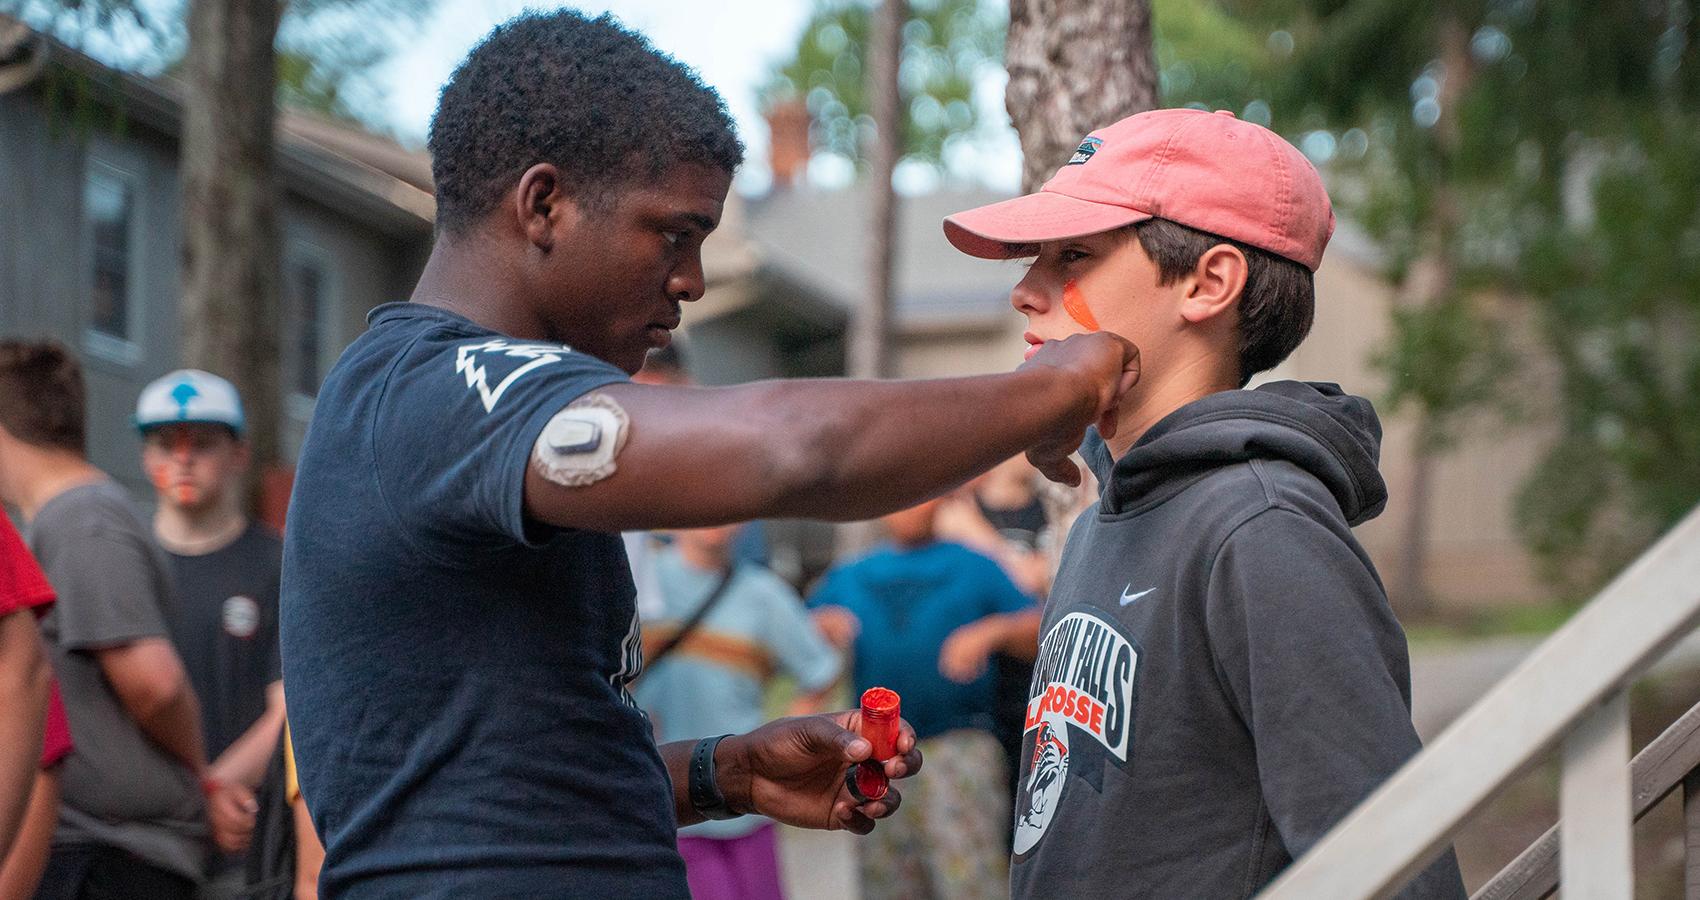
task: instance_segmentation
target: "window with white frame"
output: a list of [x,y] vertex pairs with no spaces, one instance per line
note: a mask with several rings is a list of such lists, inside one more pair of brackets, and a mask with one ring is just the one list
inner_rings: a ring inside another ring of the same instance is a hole
[[139,313],[134,272],[137,194],[135,177],[121,170],[98,160],[90,160],[86,173],[83,193],[88,284],[84,321],[89,343],[111,355],[131,356],[139,336],[138,317]]
[[329,255],[318,248],[303,244],[293,244],[287,250],[284,261],[283,306],[285,317],[283,356],[284,370],[292,394],[309,399],[316,397],[324,371],[323,358],[324,330],[331,307],[332,274]]

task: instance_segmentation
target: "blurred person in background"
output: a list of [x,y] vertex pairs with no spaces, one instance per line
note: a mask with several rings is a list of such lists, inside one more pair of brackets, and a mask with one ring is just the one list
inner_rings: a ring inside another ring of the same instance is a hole
[[[663,615],[664,607],[657,582],[656,559],[666,536],[658,532],[628,531],[621,534],[636,592],[635,601],[640,618],[647,619]],[[685,386],[693,383],[686,368],[683,349],[676,343],[648,351],[642,368],[631,377],[634,383],[665,386]]]
[[904,811],[861,846],[863,894],[872,900],[924,897],[950,898],[1003,897],[1007,889],[1007,837],[1010,805],[1004,753],[995,735],[995,682],[988,663],[995,653],[1031,654],[1036,646],[1039,610],[991,558],[936,535],[936,516],[944,501],[933,500],[882,518],[892,543],[827,573],[809,600],[816,620],[829,640],[849,652],[856,692],[880,685],[900,693],[904,717],[913,724],[929,770],[907,793]]
[[[1017,456],[1005,461],[950,496],[938,509],[936,528],[939,538],[957,542],[996,560],[1018,587],[1041,602],[1048,594],[1055,567],[1050,547],[1057,541],[1058,523],[1043,493],[1042,477],[1023,456]],[[1004,752],[1007,793],[1013,798],[1019,773],[1029,687],[1037,648],[1036,644],[1013,652],[994,652],[990,665],[994,678],[992,730]],[[1013,840],[1013,829],[1004,829],[1005,838]]]
[[59,599],[42,624],[77,750],[63,762],[59,819],[37,897],[48,900],[90,897],[191,898],[204,876],[211,844],[231,850],[244,846],[254,822],[255,802],[245,786],[216,778],[207,764],[198,702],[167,633],[172,597],[167,563],[125,491],[85,458],[84,387],[77,361],[59,344],[0,341],[0,500],[19,509],[28,527],[28,543]]
[[[213,777],[241,785],[254,793],[270,787],[269,803],[283,806],[283,784],[265,785],[268,766],[279,752],[284,710],[277,627],[277,613],[282,544],[275,532],[245,515],[242,495],[244,476],[250,463],[242,404],[235,387],[222,377],[198,370],[178,370],[152,382],[139,395],[134,421],[143,438],[141,464],[158,497],[152,532],[170,564],[178,599],[168,620],[172,639],[200,705],[201,723]],[[203,896],[211,899],[237,896],[247,879],[244,853],[225,853],[215,860]]]
[[[622,535],[633,576],[640,616],[647,618],[661,614],[662,605],[656,587],[655,563],[656,553],[671,539],[668,533],[629,531]],[[632,376],[632,382],[640,384],[676,387],[690,386],[697,383],[687,369],[687,357],[680,339],[648,352],[643,367]],[[731,550],[733,560],[765,567],[769,561],[765,525],[759,519],[743,523],[737,530]]]
[[[642,624],[646,667],[633,696],[651,717],[658,742],[751,730],[765,721],[764,696],[775,674],[783,674],[794,680],[800,695],[791,710],[798,715],[820,711],[840,671],[840,656],[816,629],[796,592],[785,581],[759,565],[735,560],[734,548],[741,525],[675,531],[673,543],[657,553],[656,568],[662,611]],[[772,821],[757,815],[705,822],[680,829],[677,840],[694,900],[779,900],[783,895],[778,865],[776,829]]]
[[325,849],[314,828],[310,814],[300,789],[293,748],[286,723],[284,741],[286,784],[286,796],[295,830],[296,855],[292,899],[297,900],[318,900],[318,882],[325,855]]
[[0,898],[30,896],[42,871],[57,814],[57,766],[70,749],[69,734],[36,621],[50,609],[56,595],[5,514],[0,511]]
[[1043,598],[1048,592],[1052,574],[1046,553],[1055,531],[1040,493],[1040,475],[1024,457],[1016,456],[998,465],[950,496],[939,508],[936,525],[940,538],[958,542],[997,561],[1015,584],[1032,597]]
[[41,753],[23,816],[9,849],[0,844],[0,899],[25,898],[33,895],[45,870],[59,814],[60,790],[60,773],[65,759],[73,750],[68,722],[56,682],[51,682]]

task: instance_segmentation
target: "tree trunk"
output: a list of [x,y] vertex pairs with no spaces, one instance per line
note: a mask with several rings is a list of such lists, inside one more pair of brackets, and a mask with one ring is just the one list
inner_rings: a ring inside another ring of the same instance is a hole
[[183,363],[227,377],[241,393],[253,455],[247,495],[254,500],[263,469],[277,461],[280,403],[278,343],[280,282],[274,153],[275,39],[281,10],[279,0],[191,0],[188,19],[187,82],[182,150],[183,216],[183,293],[179,304]]
[[883,378],[891,374],[891,324],[894,301],[893,291],[897,200],[891,179],[902,148],[901,96],[898,82],[902,27],[908,15],[905,0],[882,0],[874,14],[868,49],[868,92],[875,133],[866,188],[869,192],[869,241],[868,276],[862,305],[853,320],[849,361],[850,376],[860,378]]
[[[1005,102],[1023,149],[1022,190],[1035,191],[1068,160],[1088,132],[1158,105],[1158,85],[1149,0],[1011,0],[1005,59],[1009,76]],[[1072,492],[1049,485],[1047,511],[1052,524],[1066,533],[1067,525],[1095,493],[1093,476],[1083,467],[1083,484]],[[1061,540],[1056,540],[1050,558],[1053,576],[1060,562]]]
[[1393,595],[1402,617],[1408,621],[1433,616],[1432,596],[1428,590],[1426,574],[1428,559],[1433,472],[1437,460],[1434,451],[1426,446],[1432,442],[1433,419],[1428,413],[1419,411],[1413,432],[1412,460],[1406,495],[1402,545],[1405,551],[1398,559],[1399,570],[1393,584]]
[[1157,71],[1152,42],[1152,21],[1149,0],[1012,0],[1005,58],[1009,76],[1005,103],[1019,136],[1024,156],[1022,190],[1034,191],[1069,159],[1083,137],[1093,130],[1158,105]]
[[[850,377],[870,379],[892,376],[892,331],[897,210],[898,200],[891,180],[901,152],[903,119],[899,81],[902,29],[908,14],[906,0],[882,0],[874,12],[869,39],[867,85],[870,112],[875,122],[875,136],[868,156],[870,167],[865,188],[869,192],[868,245],[866,290],[860,307],[852,318],[848,365]],[[875,522],[846,523],[837,530],[836,542],[840,558],[863,551],[878,541],[880,530]]]
[[[1451,178],[1461,143],[1458,109],[1473,73],[1468,50],[1469,33],[1455,16],[1446,16],[1439,25],[1439,45],[1445,76],[1441,93],[1441,113],[1433,128],[1441,176],[1433,189],[1431,229],[1433,236],[1433,281],[1425,302],[1430,304],[1450,302],[1458,287],[1458,235],[1462,216]],[[1412,464],[1407,492],[1402,544],[1404,551],[1394,583],[1393,598],[1402,616],[1414,619],[1433,617],[1437,610],[1427,577],[1431,538],[1430,524],[1433,501],[1433,474],[1442,437],[1442,416],[1433,410],[1418,409],[1414,431]]]

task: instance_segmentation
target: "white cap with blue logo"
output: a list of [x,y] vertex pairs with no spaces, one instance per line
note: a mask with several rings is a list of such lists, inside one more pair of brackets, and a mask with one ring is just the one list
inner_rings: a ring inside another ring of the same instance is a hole
[[243,411],[237,391],[229,381],[202,370],[185,369],[173,372],[148,384],[139,395],[135,419],[136,426],[142,430],[174,423],[197,423],[225,425],[240,435],[244,427]]

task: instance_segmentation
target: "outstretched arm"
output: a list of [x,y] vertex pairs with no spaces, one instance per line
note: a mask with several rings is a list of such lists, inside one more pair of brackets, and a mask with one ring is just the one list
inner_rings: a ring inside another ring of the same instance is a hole
[[808,517],[852,521],[888,512],[936,494],[1025,449],[1054,462],[1047,473],[1059,478],[1080,477],[1067,458],[1093,422],[1112,431],[1115,403],[1138,377],[1138,351],[1123,339],[1102,332],[1048,344],[1018,371],[998,375],[910,382],[825,380],[773,381],[722,389],[619,384],[595,391],[626,412],[628,433],[612,474],[585,486],[565,486],[534,461],[526,473],[525,506],[530,517],[553,525],[608,531],[697,526],[764,517]]

